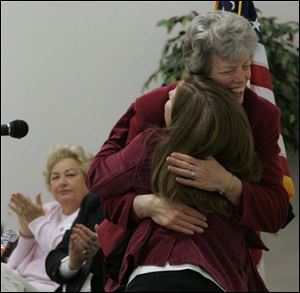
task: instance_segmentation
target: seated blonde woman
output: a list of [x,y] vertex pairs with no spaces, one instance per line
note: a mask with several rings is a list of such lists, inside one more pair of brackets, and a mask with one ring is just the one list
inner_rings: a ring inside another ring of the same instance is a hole
[[12,194],[10,202],[10,207],[17,217],[19,225],[19,232],[20,236],[18,244],[6,264],[1,263],[1,291],[4,292],[47,292],[54,291],[59,285],[50,279],[47,274],[45,268],[45,260],[48,253],[55,248],[62,238],[66,230],[70,228],[74,220],[77,216],[81,202],[88,192],[85,182],[85,176],[93,155],[86,152],[82,147],[73,145],[59,145],[54,148],[49,155],[44,173],[48,189],[53,196],[54,201],[44,204],[42,203],[41,194],[37,194],[35,200],[21,193],[16,193]]

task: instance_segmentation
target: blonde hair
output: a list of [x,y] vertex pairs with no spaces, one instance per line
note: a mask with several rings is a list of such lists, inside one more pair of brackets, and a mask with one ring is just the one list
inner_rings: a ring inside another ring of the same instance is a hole
[[75,160],[78,163],[83,174],[86,175],[92,159],[93,159],[93,155],[92,154],[85,151],[82,147],[78,145],[73,145],[66,144],[62,145],[58,145],[53,147],[48,156],[46,167],[46,168],[43,173],[44,177],[45,177],[46,183],[48,190],[50,190],[50,179],[52,170],[55,165],[60,161],[64,159],[71,158]]
[[176,90],[172,110],[172,124],[165,129],[165,136],[155,149],[152,168],[152,188],[153,192],[193,207],[203,212],[216,212],[227,215],[227,200],[217,192],[211,192],[190,187],[177,183],[175,179],[176,175],[167,170],[166,158],[173,152],[179,152],[187,154],[199,159],[212,156],[226,169],[242,179],[258,183],[262,174],[262,168],[255,151],[251,128],[243,107],[234,100],[231,92],[215,82],[199,76],[187,76],[183,82],[179,84]]

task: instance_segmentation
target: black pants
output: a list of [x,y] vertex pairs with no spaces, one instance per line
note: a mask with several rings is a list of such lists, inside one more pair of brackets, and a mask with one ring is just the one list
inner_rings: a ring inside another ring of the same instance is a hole
[[180,271],[167,271],[148,273],[138,275],[126,286],[125,292],[224,292],[215,283],[204,277],[201,274],[191,270],[182,270]]

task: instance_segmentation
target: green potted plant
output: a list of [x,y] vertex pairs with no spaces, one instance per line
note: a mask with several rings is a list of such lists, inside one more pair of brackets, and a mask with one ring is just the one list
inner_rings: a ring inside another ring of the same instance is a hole
[[[299,146],[299,50],[299,46],[295,45],[295,38],[299,31],[299,23],[292,21],[283,23],[279,23],[275,17],[263,17],[259,16],[261,30],[268,57],[269,66],[272,79],[274,96],[277,104],[282,111],[282,132],[287,149],[291,149],[298,150]],[[158,68],[148,79],[144,84],[143,91],[148,88],[152,82],[161,81],[163,85],[173,82],[180,79],[184,67],[182,55],[182,48],[183,42],[188,25],[198,12],[192,11],[190,14],[159,21],[158,26],[166,28],[169,37],[163,49]]]

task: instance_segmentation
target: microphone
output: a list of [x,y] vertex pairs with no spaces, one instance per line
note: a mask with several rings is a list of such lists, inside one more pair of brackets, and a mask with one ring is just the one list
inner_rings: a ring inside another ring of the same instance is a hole
[[1,124],[1,136],[9,136],[20,139],[21,138],[27,135],[29,129],[28,125],[25,121],[21,120],[15,120],[7,124]]

